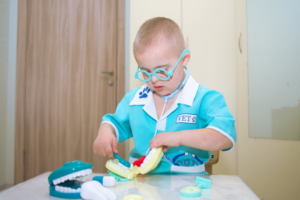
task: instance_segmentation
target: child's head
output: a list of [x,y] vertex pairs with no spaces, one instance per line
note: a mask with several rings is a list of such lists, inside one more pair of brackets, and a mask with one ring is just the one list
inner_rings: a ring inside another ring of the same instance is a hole
[[[185,44],[183,36],[180,28],[175,22],[170,19],[161,17],[157,17],[148,20],[141,26],[138,32],[134,42],[133,47],[134,55],[140,69],[152,73],[155,69],[160,68],[168,71],[172,70],[185,48]],[[185,77],[184,70],[184,66],[186,66],[190,58],[190,54],[187,52],[179,62],[175,69],[171,78],[167,81],[163,81],[154,76],[147,83],[151,90],[161,95],[166,95],[174,91],[178,87]]]
[[133,46],[134,55],[143,53],[148,50],[152,48],[159,50],[165,49],[174,53],[178,58],[182,52],[185,48],[185,43],[180,27],[172,20],[167,18],[161,17],[157,17],[148,20],[142,24],[136,36]]

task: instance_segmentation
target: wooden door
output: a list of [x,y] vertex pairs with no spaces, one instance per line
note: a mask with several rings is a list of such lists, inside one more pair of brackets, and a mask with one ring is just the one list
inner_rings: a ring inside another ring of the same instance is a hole
[[[106,159],[101,158],[93,153],[92,145],[97,133],[102,117],[106,113],[112,113],[124,94],[124,2],[120,0],[63,0],[21,0],[19,4],[18,29],[17,79],[16,124],[15,183],[21,182],[47,171],[52,171],[61,166],[68,161],[77,160],[92,163],[94,172],[106,172],[105,165]],[[124,158],[124,145],[120,144],[118,150]],[[113,74],[101,73],[113,71]]]

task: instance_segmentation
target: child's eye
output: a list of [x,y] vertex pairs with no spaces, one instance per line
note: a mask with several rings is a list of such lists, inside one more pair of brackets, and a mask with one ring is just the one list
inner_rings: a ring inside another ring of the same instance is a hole
[[150,70],[143,68],[142,68],[139,70],[145,71],[149,73],[150,73]]
[[169,77],[168,76],[166,73],[166,72],[160,70],[155,73],[160,77],[163,78]]
[[157,69],[163,70],[166,70],[167,72],[168,66],[164,66]]

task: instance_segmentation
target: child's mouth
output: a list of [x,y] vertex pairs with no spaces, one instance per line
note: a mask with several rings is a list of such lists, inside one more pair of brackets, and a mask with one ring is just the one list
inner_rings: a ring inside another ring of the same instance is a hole
[[155,90],[160,91],[163,89],[163,86],[155,86]]

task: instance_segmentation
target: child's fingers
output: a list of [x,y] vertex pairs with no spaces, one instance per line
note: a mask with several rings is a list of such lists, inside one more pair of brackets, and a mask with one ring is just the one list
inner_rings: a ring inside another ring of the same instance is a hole
[[107,148],[109,149],[106,149],[106,153],[109,158],[112,159],[114,158],[112,149],[111,148]]
[[100,153],[98,145],[96,142],[94,142],[93,147],[93,149],[94,153],[100,155]]
[[153,138],[150,142],[150,149],[155,148],[161,146],[161,144],[160,144],[159,140],[158,140],[155,138]]
[[153,142],[151,140],[150,144],[150,148],[149,146],[150,150],[153,148],[155,148],[155,146]]
[[94,153],[98,154],[99,155],[104,157],[108,156],[110,159],[114,158],[113,153],[118,153],[117,146],[117,141],[115,137],[114,138],[112,137],[103,138],[97,137],[93,145],[93,149]]
[[168,148],[167,146],[163,146],[162,150],[165,152],[169,149]]
[[98,149],[100,150],[98,151],[100,156],[105,157],[106,156],[106,152],[104,148],[103,147]]

